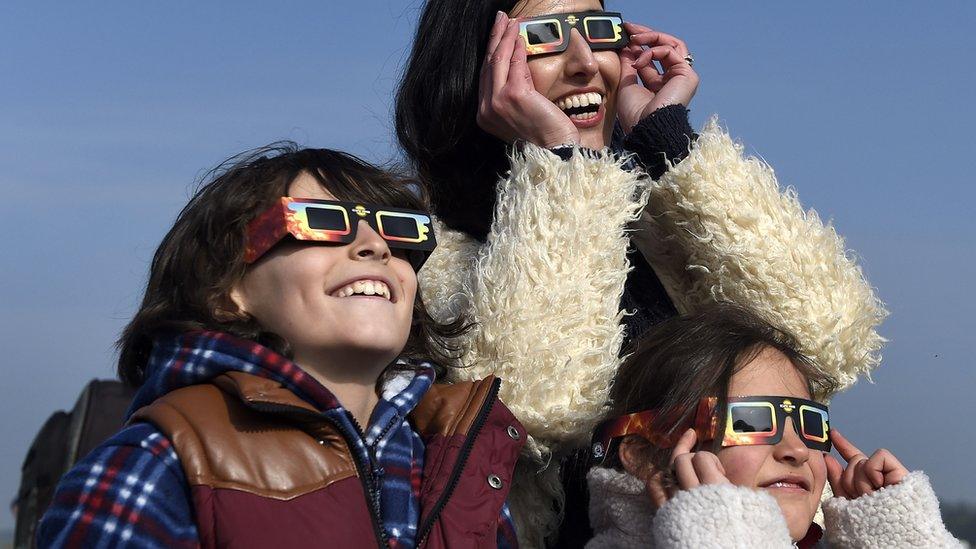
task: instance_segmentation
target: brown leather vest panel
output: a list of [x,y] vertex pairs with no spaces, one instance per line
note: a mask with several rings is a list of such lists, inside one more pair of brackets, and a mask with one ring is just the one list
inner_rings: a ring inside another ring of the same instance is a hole
[[201,384],[172,391],[136,412],[131,421],[145,421],[156,425],[173,443],[191,486],[202,485],[218,488],[231,488],[272,498],[286,500],[326,487],[335,482],[356,475],[356,468],[345,442],[331,424],[324,422],[308,429],[312,434],[283,421],[277,416],[261,413],[244,406],[237,395],[228,394],[212,384]]
[[434,384],[411,415],[415,429],[425,437],[437,435],[447,436],[458,435],[467,435],[488,395],[495,377],[490,375],[482,380],[466,382],[460,382],[450,385]]

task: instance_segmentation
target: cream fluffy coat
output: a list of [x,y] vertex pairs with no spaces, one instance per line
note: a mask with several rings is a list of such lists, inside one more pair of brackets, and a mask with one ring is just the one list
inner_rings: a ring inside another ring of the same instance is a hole
[[[596,536],[586,545],[587,549],[622,548],[651,548],[662,549],[693,548],[788,548],[793,546],[785,520],[775,499],[765,492],[729,484],[707,485],[680,492],[655,513],[643,483],[629,474],[605,468],[594,468],[588,475],[590,490],[590,518]],[[938,502],[925,473],[912,471],[901,483],[853,500],[830,498],[824,502],[825,523],[824,528],[827,546],[841,548],[899,548],[904,547],[951,548],[964,547],[944,527]]]
[[619,306],[629,266],[625,255],[632,239],[655,269],[680,312],[720,298],[747,304],[796,333],[804,350],[844,387],[879,363],[883,340],[874,330],[886,313],[845,248],[842,239],[813,212],[804,212],[792,191],[781,191],[771,168],[756,159],[743,157],[742,150],[713,120],[705,127],[686,158],[655,182],[624,168],[612,154],[575,154],[568,162],[532,144],[512,156],[510,176],[499,182],[494,220],[485,244],[438,224],[438,246],[421,273],[421,284],[430,312],[442,321],[463,314],[476,325],[461,341],[464,368],[452,370],[453,379],[477,379],[491,373],[503,378],[501,397],[523,423],[530,436],[510,500],[522,545],[536,548],[558,525],[562,495],[554,460],[585,443],[593,427],[605,411],[610,384],[619,365],[623,331]]

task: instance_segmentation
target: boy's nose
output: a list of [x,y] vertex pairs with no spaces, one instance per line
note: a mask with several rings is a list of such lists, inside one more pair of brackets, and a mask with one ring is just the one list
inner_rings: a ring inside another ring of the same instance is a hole
[[354,259],[378,259],[386,262],[391,258],[392,254],[386,240],[381,237],[366,221],[360,220],[357,229],[357,236],[350,249]]

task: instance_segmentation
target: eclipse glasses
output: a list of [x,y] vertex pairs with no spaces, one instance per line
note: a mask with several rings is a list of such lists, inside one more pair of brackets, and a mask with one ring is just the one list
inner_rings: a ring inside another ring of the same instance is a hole
[[623,27],[622,14],[613,12],[590,11],[584,12],[550,14],[529,18],[519,22],[519,31],[526,45],[527,55],[531,56],[563,52],[568,48],[571,30],[576,28],[593,51],[616,49],[621,49],[629,43],[630,37]]

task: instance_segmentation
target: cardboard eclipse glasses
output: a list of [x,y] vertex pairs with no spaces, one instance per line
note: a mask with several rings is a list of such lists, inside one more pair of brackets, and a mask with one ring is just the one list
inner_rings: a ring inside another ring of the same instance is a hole
[[419,270],[436,246],[431,217],[425,212],[377,205],[329,200],[281,197],[275,204],[263,212],[248,225],[245,258],[247,264],[255,262],[289,234],[297,240],[341,244],[351,244],[356,238],[359,221],[363,220],[385,240],[390,248],[406,250],[408,259],[415,270]]
[[[752,396],[748,397],[730,397],[726,411],[726,425],[721,447],[752,445],[776,445],[782,440],[787,417],[791,417],[796,431],[805,445],[811,449],[828,453],[832,447],[829,436],[829,415],[827,406],[813,401],[793,397],[771,396]],[[610,419],[600,424],[594,434],[591,451],[594,458],[603,461],[611,439],[633,434],[639,435],[661,448],[672,448],[685,429],[679,429],[670,437],[652,430],[653,423],[662,413],[657,410],[647,410]],[[694,426],[699,441],[714,440],[718,434],[718,415],[715,411],[718,401],[714,396],[701,399],[696,411]]]
[[629,43],[630,37],[623,27],[623,20],[620,13],[610,12],[591,11],[583,12],[550,14],[529,18],[519,22],[519,32],[526,45],[527,55],[531,56],[563,52],[568,48],[571,30],[576,28],[593,51],[621,49]]

